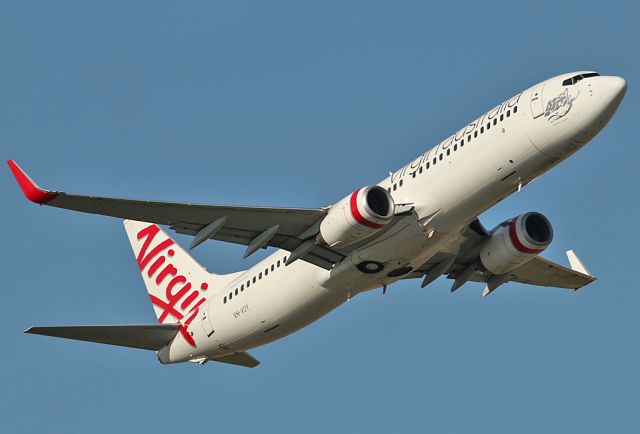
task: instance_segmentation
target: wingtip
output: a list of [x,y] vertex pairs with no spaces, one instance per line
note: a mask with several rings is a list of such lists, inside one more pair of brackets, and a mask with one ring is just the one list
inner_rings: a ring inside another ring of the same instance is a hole
[[40,205],[44,205],[54,199],[59,194],[45,190],[39,187],[26,173],[15,161],[10,159],[7,163],[18,184],[26,197],[29,200]]
[[570,264],[571,269],[578,272],[590,277],[594,277],[588,269],[576,254],[573,250],[565,251]]

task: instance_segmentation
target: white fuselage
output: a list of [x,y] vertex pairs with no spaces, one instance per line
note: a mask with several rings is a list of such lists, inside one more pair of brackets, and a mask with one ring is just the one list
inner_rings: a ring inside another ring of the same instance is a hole
[[[481,213],[577,151],[601,130],[617,109],[626,88],[625,81],[617,77],[603,76],[591,77],[566,86],[562,82],[580,72],[552,78],[527,89],[487,112],[378,184],[390,192],[396,204],[413,204],[416,216],[406,216],[382,236],[374,238],[330,271],[301,260],[283,266],[289,252],[280,250],[241,274],[223,288],[217,288],[189,329],[196,343],[195,348],[179,337],[157,354],[163,364],[223,355],[256,347],[291,334],[326,314],[358,293],[393,283],[404,276],[388,277],[393,270],[418,268],[440,251],[455,254],[463,240],[459,233]],[[356,269],[354,265],[367,259],[384,264],[384,272],[366,275]]]

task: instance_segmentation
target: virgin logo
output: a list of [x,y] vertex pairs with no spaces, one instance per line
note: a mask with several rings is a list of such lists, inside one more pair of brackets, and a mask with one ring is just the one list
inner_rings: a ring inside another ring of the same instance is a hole
[[[145,240],[137,256],[137,261],[142,274],[146,273],[149,279],[148,286],[152,303],[162,311],[158,318],[160,323],[166,322],[167,318],[171,318],[181,324],[180,331],[182,335],[190,345],[195,347],[195,341],[188,331],[189,326],[198,313],[199,308],[206,300],[200,291],[206,291],[209,285],[205,282],[201,283],[200,289],[192,289],[192,284],[170,261],[176,252],[171,247],[175,242],[168,238],[151,247],[153,242],[160,230],[157,225],[152,224],[138,232],[137,240]],[[153,290],[153,285],[157,286],[157,290]]]

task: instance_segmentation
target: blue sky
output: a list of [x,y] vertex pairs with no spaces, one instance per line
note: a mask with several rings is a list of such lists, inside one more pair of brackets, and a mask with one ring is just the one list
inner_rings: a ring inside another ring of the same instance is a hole
[[[1,264],[3,301],[0,412],[4,432],[100,433],[125,432],[302,432],[541,432],[630,432],[640,425],[637,409],[640,357],[638,342],[640,296],[637,283],[638,143],[635,127],[640,107],[636,89],[639,77],[637,2],[438,2],[65,2],[6,2],[0,8],[0,148],[5,159],[14,158],[42,185],[68,192],[209,203],[315,207],[330,204],[358,187],[378,181],[477,116],[518,91],[558,73],[586,68],[626,77],[630,89],[618,113],[606,129],[581,152],[481,216],[487,227],[524,211],[541,211],[554,223],[555,240],[544,256],[565,263],[564,251],[572,247],[600,280],[577,293],[509,284],[483,300],[480,285],[467,285],[452,296],[444,279],[423,290],[417,280],[397,283],[383,297],[378,291],[362,295],[301,332],[253,352],[263,365],[253,370],[218,364],[161,366],[149,352],[23,335],[29,325],[149,323],[155,319],[120,220],[37,206],[24,200],[7,167],[0,176],[3,211]],[[228,272],[248,267],[257,257],[243,262],[241,247],[207,242],[194,255],[213,272]]]

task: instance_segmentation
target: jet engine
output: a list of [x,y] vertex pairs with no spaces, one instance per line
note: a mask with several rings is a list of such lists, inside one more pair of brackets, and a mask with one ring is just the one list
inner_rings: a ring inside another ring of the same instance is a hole
[[328,213],[321,223],[318,238],[319,243],[333,247],[342,247],[354,243],[370,236],[384,227],[392,220],[395,208],[394,202],[387,190],[379,186],[368,186],[355,191],[332,206]]
[[502,223],[493,231],[491,237],[480,250],[480,259],[483,266],[493,274],[504,274],[525,263],[544,251],[551,242],[553,237],[552,227],[548,219],[540,213],[534,212],[529,212]]

